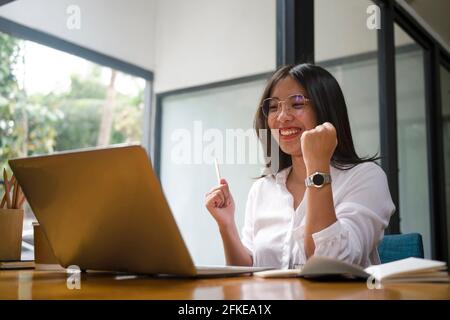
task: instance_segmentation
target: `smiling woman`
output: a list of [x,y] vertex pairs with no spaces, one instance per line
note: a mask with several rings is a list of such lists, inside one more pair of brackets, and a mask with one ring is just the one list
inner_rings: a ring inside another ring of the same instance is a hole
[[352,138],[345,100],[339,85],[332,75],[323,68],[309,64],[283,66],[274,73],[265,88],[255,118],[255,127],[257,134],[267,128],[269,133],[267,140],[260,136],[260,140],[267,152],[267,173],[254,183],[248,195],[244,226],[240,240],[234,220],[234,201],[225,178],[206,195],[205,205],[219,225],[228,264],[286,268],[304,264],[311,255],[326,256],[365,266],[380,263],[377,248],[395,208],[391,198],[385,174],[375,162],[376,158],[360,158],[356,153]]
[[[321,67],[308,64],[295,66],[289,65],[281,68],[275,73],[269,81],[263,93],[260,105],[255,116],[255,128],[258,133],[262,129],[269,129],[270,123],[279,117],[267,117],[264,113],[265,101],[277,97],[278,92],[273,90],[285,90],[299,94],[305,98],[301,103],[301,108],[297,107],[296,113],[303,119],[302,123],[308,126],[308,130],[319,124],[326,122],[332,123],[336,129],[338,143],[332,157],[333,166],[343,169],[347,169],[359,163],[376,161],[377,157],[360,158],[356,153],[351,133],[350,125],[345,100],[341,89],[338,83],[330,73]],[[272,161],[279,161],[279,169],[281,170],[291,165],[291,157],[282,148],[277,150],[276,157],[272,157]],[[269,144],[265,150],[272,150],[271,146],[275,141],[268,139],[268,141],[260,141],[264,144]],[[275,139],[278,135],[277,130],[272,130],[271,126],[271,132]],[[275,164],[268,163],[266,167],[274,166]],[[294,109],[296,107],[291,101],[291,105]],[[283,131],[279,133],[283,136]],[[271,157],[270,152],[267,156]]]

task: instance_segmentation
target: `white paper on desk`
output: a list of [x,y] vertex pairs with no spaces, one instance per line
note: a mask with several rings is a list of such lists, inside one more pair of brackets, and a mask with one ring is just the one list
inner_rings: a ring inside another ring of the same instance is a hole
[[328,276],[342,276],[345,278],[356,278],[367,279],[372,275],[374,278],[382,282],[449,282],[450,278],[445,271],[447,267],[445,262],[416,258],[408,258],[384,264],[372,266],[364,269],[357,265],[350,264],[339,260],[325,257],[320,257],[312,256],[301,269],[273,270],[253,273],[256,277],[271,278],[302,277],[312,278]]
[[435,279],[436,280],[444,276],[448,279],[448,274],[442,271],[447,269],[445,262],[412,257],[384,264],[371,266],[365,269],[367,273],[371,274],[376,279],[382,281],[406,279],[407,278],[411,280],[415,279],[417,280],[425,278]]
[[271,278],[302,277],[315,278],[313,277],[334,276],[343,276],[353,278],[368,278],[370,275],[365,272],[361,267],[354,265],[335,259],[324,257],[312,256],[302,268],[296,269],[272,270],[254,273],[256,277]]

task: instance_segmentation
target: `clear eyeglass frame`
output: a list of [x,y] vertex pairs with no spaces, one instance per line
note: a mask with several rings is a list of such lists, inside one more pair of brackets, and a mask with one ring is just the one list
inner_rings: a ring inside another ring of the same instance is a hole
[[[282,110],[282,104],[286,105],[287,110],[290,114],[294,114],[302,110],[309,103],[310,99],[302,94],[295,94],[288,97],[284,100],[280,100],[277,98],[268,98],[264,99],[260,107],[263,114],[267,118],[278,117]],[[271,111],[270,109],[275,107],[276,103],[276,111]]]

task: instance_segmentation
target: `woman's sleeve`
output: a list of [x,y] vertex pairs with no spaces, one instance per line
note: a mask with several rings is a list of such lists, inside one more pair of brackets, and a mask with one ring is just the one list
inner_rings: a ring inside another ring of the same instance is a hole
[[253,240],[254,236],[253,232],[254,228],[254,215],[255,197],[257,185],[258,181],[253,183],[248,194],[246,205],[244,221],[244,225],[242,229],[242,233],[241,240],[243,244],[248,250],[250,254],[254,257],[254,245]]
[[365,261],[369,261],[369,256],[383,236],[391,215],[396,210],[391,198],[385,173],[380,167],[372,163],[362,165],[346,183],[342,200],[335,207],[337,221],[326,228],[312,235],[315,245],[315,250],[314,255],[319,256],[325,256],[360,265]]

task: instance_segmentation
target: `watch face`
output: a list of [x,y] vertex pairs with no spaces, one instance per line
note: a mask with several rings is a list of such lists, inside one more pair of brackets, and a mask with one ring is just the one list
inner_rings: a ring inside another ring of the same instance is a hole
[[324,183],[324,177],[320,174],[315,174],[312,179],[312,180],[314,184],[314,185],[319,186],[323,185]]

